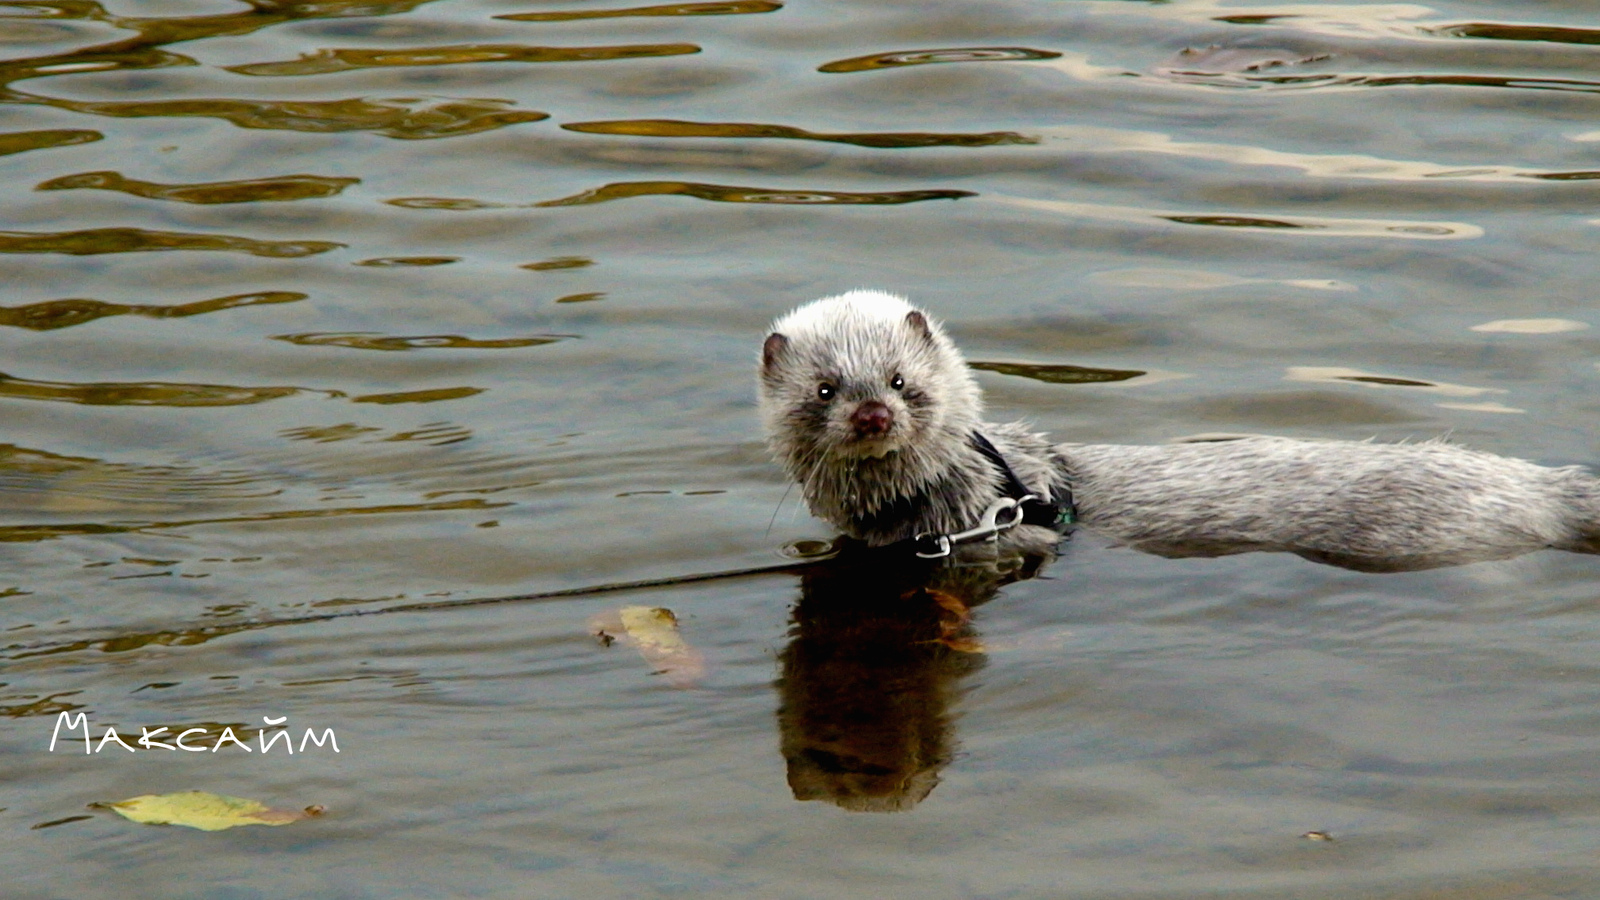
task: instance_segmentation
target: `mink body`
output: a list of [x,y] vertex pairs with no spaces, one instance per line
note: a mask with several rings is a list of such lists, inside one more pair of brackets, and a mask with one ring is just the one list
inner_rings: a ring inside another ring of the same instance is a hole
[[[854,291],[805,305],[776,321],[762,349],[758,402],[770,447],[815,514],[851,537],[875,546],[968,529],[1005,490],[1006,474],[975,445],[973,434],[986,436],[1027,490],[1046,500],[1073,499],[1076,523],[1137,549],[1166,556],[1216,556],[1253,551],[1281,551],[1362,571],[1401,571],[1511,557],[1544,548],[1600,553],[1600,481],[1581,467],[1550,468],[1435,441],[1399,444],[1258,437],[1165,445],[1056,444],[1020,423],[984,423],[981,393],[960,352],[936,321],[901,298],[877,291]],[[1035,544],[1052,539],[1045,529],[1029,525],[1009,531],[1006,540]]]

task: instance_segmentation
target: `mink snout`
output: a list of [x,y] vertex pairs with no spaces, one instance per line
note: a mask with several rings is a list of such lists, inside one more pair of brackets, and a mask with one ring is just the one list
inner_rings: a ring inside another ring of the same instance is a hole
[[849,421],[857,438],[865,439],[881,437],[887,434],[894,424],[894,415],[890,408],[881,401],[869,400],[859,405],[850,416]]

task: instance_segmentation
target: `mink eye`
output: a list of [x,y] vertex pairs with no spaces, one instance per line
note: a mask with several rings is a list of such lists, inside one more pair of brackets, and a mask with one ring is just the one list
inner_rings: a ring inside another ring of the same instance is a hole
[[817,395],[819,399],[826,401],[832,399],[836,392],[835,386],[827,382],[821,382],[817,389]]
[[904,388],[905,382],[902,376],[898,373],[891,379],[890,384],[891,388],[898,391]]

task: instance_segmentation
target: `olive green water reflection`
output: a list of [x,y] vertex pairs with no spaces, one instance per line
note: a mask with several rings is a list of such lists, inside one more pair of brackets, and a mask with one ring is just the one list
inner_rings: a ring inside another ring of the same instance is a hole
[[[5,897],[992,897],[1472,900],[1600,896],[1598,562],[1554,554],[1405,575],[1369,576],[1267,555],[1163,561],[1077,533],[1051,563],[930,573],[817,558],[829,530],[808,518],[761,448],[751,395],[756,347],[773,317],[808,298],[864,286],[904,292],[940,315],[972,358],[995,420],[1023,418],[1070,441],[1147,442],[1253,433],[1390,441],[1439,437],[1552,464],[1600,462],[1595,273],[1600,201],[1596,21],[1590,4],[1033,0],[923,4],[264,0],[151,4],[0,1],[0,258],[7,292],[0,300],[0,748],[9,764],[0,810]],[[334,728],[341,753],[47,751],[61,711],[103,728]],[[315,821],[213,834],[132,825],[85,804],[190,788],[329,812]],[[624,638],[604,647],[588,629],[629,607],[666,608],[702,671],[683,678]]]

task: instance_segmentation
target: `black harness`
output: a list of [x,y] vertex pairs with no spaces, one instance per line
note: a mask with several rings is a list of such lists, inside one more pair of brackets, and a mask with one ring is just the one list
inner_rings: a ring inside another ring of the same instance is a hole
[[1058,527],[1072,522],[1075,510],[1070,489],[1063,488],[1064,497],[1046,500],[1039,498],[1028,489],[1002,455],[986,437],[975,430],[970,439],[975,449],[992,462],[1005,479],[1004,495],[1019,501],[1022,512],[1021,523],[1049,527]]
[[996,467],[1004,480],[1002,497],[1013,501],[1010,519],[999,521],[1000,512],[994,507],[985,512],[985,521],[970,531],[948,534],[921,534],[905,542],[916,555],[923,558],[940,558],[950,555],[953,544],[978,539],[992,539],[1001,532],[1019,524],[1036,525],[1058,529],[1073,522],[1075,511],[1071,490],[1063,488],[1061,498],[1043,499],[1028,489],[999,451],[983,434],[974,431],[970,438],[973,447]]

